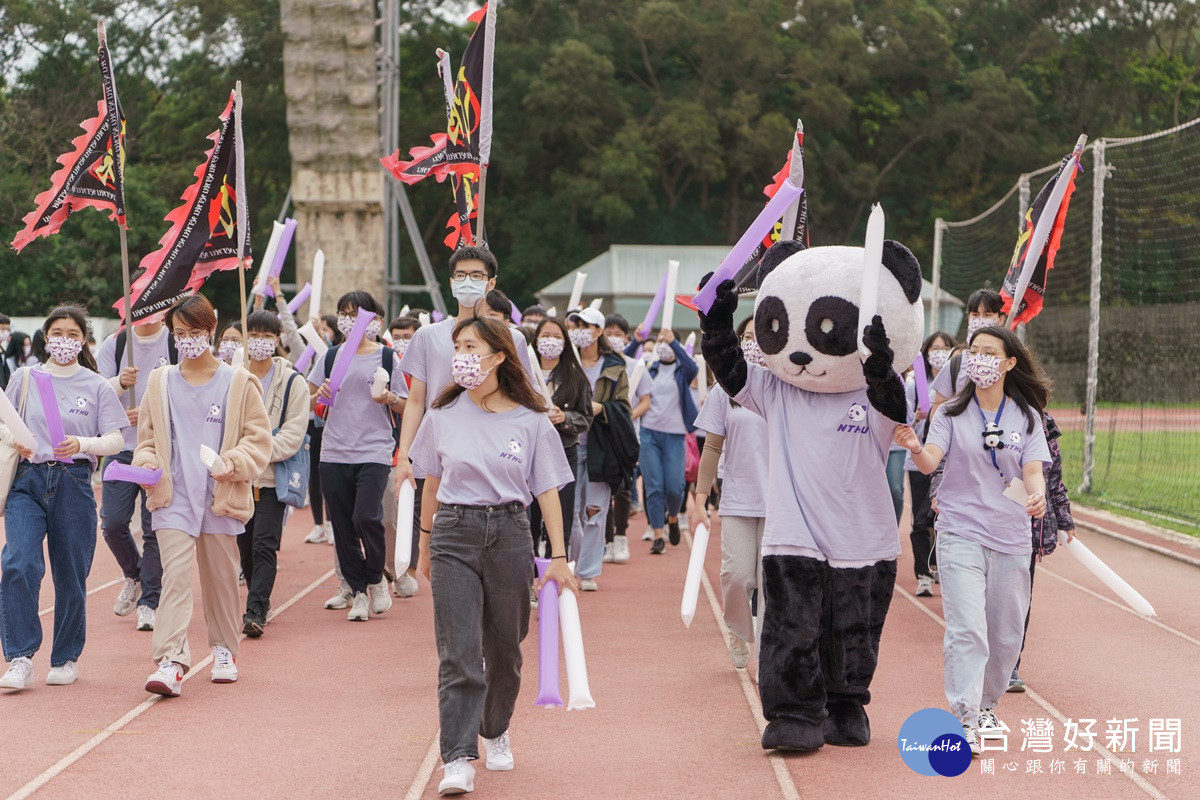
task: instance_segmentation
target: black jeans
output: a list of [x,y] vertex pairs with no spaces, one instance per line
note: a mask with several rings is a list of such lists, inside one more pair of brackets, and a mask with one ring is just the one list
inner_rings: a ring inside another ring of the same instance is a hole
[[933,519],[929,495],[931,484],[931,477],[918,471],[908,471],[912,495],[911,509],[912,519],[912,529],[910,535],[914,558],[914,569],[915,577],[930,575],[930,563],[936,564],[936,559],[931,557],[933,552],[931,532],[933,528]]
[[241,565],[247,588],[246,614],[254,614],[265,620],[269,607],[277,572],[277,551],[280,543],[284,522],[285,504],[277,499],[276,489],[271,488],[258,489],[254,515],[246,524],[244,533],[238,535],[238,543],[241,559]]
[[321,474],[319,469],[321,448],[323,433],[323,425],[318,427],[312,419],[308,424],[308,433],[310,437],[310,466],[309,497],[313,518],[315,525],[322,525],[325,519],[324,509],[325,505],[322,490]]
[[630,484],[622,484],[615,488],[612,495],[611,508],[606,520],[606,542],[613,542],[615,536],[626,536],[631,508],[631,479]]
[[390,472],[390,466],[383,464],[334,464],[323,462],[320,466],[323,487],[328,490],[327,506],[334,533],[335,549],[343,578],[355,593],[366,592],[366,585],[379,583],[382,579],[386,556],[386,544],[382,505],[383,498]]
[[[1031,580],[1030,585],[1031,591],[1030,604],[1026,614],[1021,649],[1021,654],[1025,645],[1030,620],[1033,578],[1034,578],[1038,556],[1036,549],[1031,556],[1030,569]],[[1019,669],[1020,665],[1020,654],[1014,669],[1014,673]]]
[[[564,548],[564,553],[569,553],[570,537],[575,511],[575,501],[576,487],[573,481],[558,491],[562,513]],[[544,529],[544,521],[540,505],[535,498],[530,507],[530,526],[535,555],[540,540],[547,535]],[[578,445],[572,445],[563,449],[569,464],[576,465],[578,456]]]

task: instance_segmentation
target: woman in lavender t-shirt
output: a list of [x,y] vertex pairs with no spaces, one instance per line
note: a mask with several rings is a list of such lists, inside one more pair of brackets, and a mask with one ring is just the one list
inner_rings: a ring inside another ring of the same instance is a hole
[[1031,589],[1029,517],[1042,518],[1046,509],[1043,463],[1051,460],[1040,417],[1050,396],[1050,384],[1036,359],[1012,332],[999,326],[978,330],[971,336],[963,370],[971,382],[933,416],[924,447],[911,425],[896,428],[895,441],[910,450],[915,465],[925,474],[932,473],[945,456],[945,476],[940,488],[936,548],[946,625],[944,645],[945,692],[952,711],[962,722],[965,738],[975,754],[980,752],[979,738],[1000,735],[1004,732],[993,710],[1006,690],[1020,651]]
[[530,612],[529,587],[533,579],[532,541],[526,507],[537,498],[551,545],[551,563],[542,581],[557,580],[559,588],[577,588],[566,562],[558,491],[574,477],[543,398],[530,386],[507,326],[493,320],[467,317],[454,327],[453,385],[442,390],[423,419],[409,453],[415,468],[424,471],[419,568],[431,582],[439,663],[440,748],[445,767],[439,793],[472,791],[478,736],[484,736],[488,769],[512,769],[508,730],[520,686],[521,643],[527,633]]

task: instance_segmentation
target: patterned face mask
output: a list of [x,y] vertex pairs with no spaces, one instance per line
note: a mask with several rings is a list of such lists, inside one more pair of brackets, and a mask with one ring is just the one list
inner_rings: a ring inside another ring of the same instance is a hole
[[990,387],[1000,380],[1002,373],[1000,369],[1001,359],[997,356],[982,354],[967,354],[965,361],[965,368],[967,376],[977,387],[985,389]]
[[349,315],[339,315],[337,319],[337,328],[343,337],[349,337],[354,325],[356,317]]
[[623,338],[615,336],[608,336],[607,339],[611,348],[616,352],[620,353],[624,351],[627,345]]
[[46,338],[46,349],[54,361],[60,365],[66,366],[75,361],[83,346],[82,340],[65,337],[57,336]]
[[382,329],[382,322],[376,319],[369,323],[366,332],[365,337],[369,342],[377,339]]
[[759,366],[765,366],[765,363],[762,351],[755,339],[747,339],[740,342],[746,362]]
[[393,348],[396,352],[398,354],[402,356],[406,353],[411,339],[397,338],[393,343]]
[[218,358],[227,363],[231,363],[233,358],[234,354],[240,345],[235,341],[223,341],[219,344],[218,351]]
[[984,328],[996,326],[999,322],[997,318],[985,317],[979,317],[968,319],[968,342],[975,332]]
[[545,358],[553,360],[559,358],[564,350],[565,344],[564,340],[552,337],[541,337],[537,339],[537,349],[539,354]]
[[174,339],[176,345],[176,349],[179,354],[188,359],[194,359],[200,357],[209,348],[208,337],[203,335],[183,337],[175,336]]
[[948,349],[931,349],[928,353],[928,363],[931,368],[937,370],[941,370],[949,362],[951,351]]
[[452,361],[452,377],[456,384],[469,391],[479,387],[484,383],[491,370],[483,370],[481,363],[483,356],[475,353],[456,353]]
[[263,361],[270,358],[274,355],[276,348],[275,340],[271,338],[255,337],[251,336],[247,341],[247,354],[252,360],[259,361]]
[[588,329],[577,328],[569,331],[569,335],[573,344],[578,348],[582,349],[588,347],[593,343],[594,339],[592,332]]
[[659,360],[665,363],[669,363],[675,360],[674,351],[667,342],[658,342],[655,347],[655,352]]

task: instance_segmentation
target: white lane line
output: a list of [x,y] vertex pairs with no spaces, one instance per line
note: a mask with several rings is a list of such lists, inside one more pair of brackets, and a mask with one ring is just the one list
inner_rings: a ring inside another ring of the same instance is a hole
[[[124,579],[116,579],[87,591],[85,596],[90,596],[96,593],[116,585],[122,583]],[[47,615],[53,611],[53,605],[46,607],[38,612],[39,617]]]
[[[132,709],[9,796],[6,800],[24,800],[81,759],[109,738],[164,698],[155,694]],[[274,618],[320,586],[335,574],[330,570],[273,612],[269,617]],[[191,679],[212,662],[212,654],[193,666],[184,678],[184,682]]]
[[403,800],[418,800],[424,793],[436,766],[440,751],[439,742],[439,736],[440,730],[436,730],[433,735],[433,739]]
[[[1102,754],[1109,763],[1117,767],[1118,773],[1123,774],[1127,777],[1145,793],[1156,800],[1168,800],[1164,794],[1140,775],[1134,772],[1120,772],[1120,762],[1110,750],[1093,742],[1093,751]],[[1035,702],[1057,719],[1059,723],[1065,725],[1068,718],[1060,711],[1039,694],[1027,687],[1025,693]],[[945,623],[943,618],[919,601],[916,597],[897,585],[895,591],[904,597],[944,629]]]
[[[787,800],[800,800],[800,795],[783,756],[776,751],[771,751],[768,756],[783,798]],[[763,714],[760,698],[753,686],[746,669],[736,669],[743,693],[753,716],[760,735],[764,732],[767,723]],[[701,581],[711,610],[721,632],[723,648],[728,650],[729,630],[724,621],[720,606],[706,570],[701,570]],[[683,535],[690,552],[692,546],[692,538],[689,531],[684,531]],[[710,545],[714,539],[710,537]]]
[[1038,574],[1044,573],[1085,593],[1135,617],[1142,621],[1155,626],[1175,635],[1193,645],[1200,646],[1200,640],[1154,619],[1145,616],[1135,611],[1124,604],[1094,591],[1071,580],[1045,568],[1037,569]]

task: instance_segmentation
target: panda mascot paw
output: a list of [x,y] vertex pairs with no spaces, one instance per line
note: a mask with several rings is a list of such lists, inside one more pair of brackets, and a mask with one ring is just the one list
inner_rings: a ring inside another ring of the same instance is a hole
[[822,726],[791,718],[777,718],[768,723],[763,733],[761,742],[763,749],[803,752],[810,752],[821,748],[826,741]]
[[828,716],[822,721],[820,728],[825,743],[836,746],[864,746],[870,743],[870,729],[868,716],[862,702],[854,699],[829,699],[826,705]]
[[875,314],[871,323],[864,329],[863,343],[870,354],[863,363],[863,374],[867,384],[868,398],[872,406],[890,419],[900,424],[907,424],[907,398],[903,382],[892,366],[894,355],[881,316]]
[[[701,350],[717,381],[731,398],[737,395],[745,385],[747,368],[743,353],[734,328],[734,315],[738,306],[738,295],[734,280],[725,280],[717,287],[714,300],[707,313],[700,313],[701,340]],[[707,273],[700,282],[700,289],[712,278],[712,273]]]

